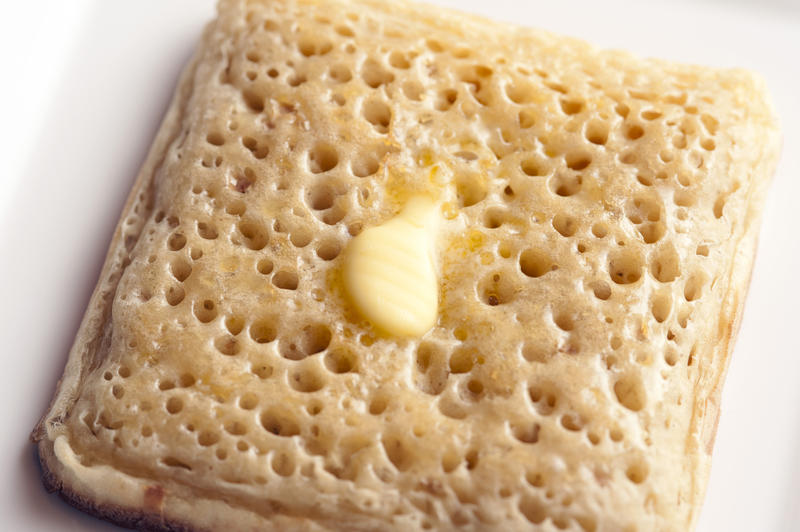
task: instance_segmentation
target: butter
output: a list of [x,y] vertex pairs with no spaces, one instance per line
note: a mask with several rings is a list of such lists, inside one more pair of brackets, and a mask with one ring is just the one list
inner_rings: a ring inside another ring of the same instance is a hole
[[421,336],[435,324],[438,311],[438,281],[436,273],[434,249],[440,218],[440,208],[434,200],[425,196],[413,196],[399,214],[381,225],[366,229],[352,240],[345,251],[343,273],[343,279],[347,293],[357,310],[377,328],[393,336]]

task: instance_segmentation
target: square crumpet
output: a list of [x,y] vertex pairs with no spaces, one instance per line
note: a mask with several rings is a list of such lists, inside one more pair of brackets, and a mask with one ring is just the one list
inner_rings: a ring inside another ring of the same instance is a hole
[[[691,529],[697,519],[708,475],[721,391],[748,284],[765,190],[778,157],[779,133],[763,83],[749,72],[688,66],[595,49],[580,41],[404,1],[223,0],[185,73],[125,208],[50,410],[35,431],[46,485],[85,511],[128,526],[162,530],[523,530],[634,531]],[[349,243],[395,216],[412,196],[435,197],[442,215],[433,251],[438,306],[434,325],[422,335],[400,336],[383,333],[352,306],[342,280]]]

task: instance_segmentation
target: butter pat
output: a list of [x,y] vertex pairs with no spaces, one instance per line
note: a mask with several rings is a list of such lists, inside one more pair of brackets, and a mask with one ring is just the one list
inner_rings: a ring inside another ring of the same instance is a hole
[[381,225],[366,229],[351,241],[345,253],[344,262],[344,277],[345,289],[358,311],[375,326],[385,332],[397,336],[420,336],[429,330],[436,322],[438,310],[438,283],[435,264],[435,244],[440,218],[438,205],[430,197],[416,196],[410,199],[398,215]]

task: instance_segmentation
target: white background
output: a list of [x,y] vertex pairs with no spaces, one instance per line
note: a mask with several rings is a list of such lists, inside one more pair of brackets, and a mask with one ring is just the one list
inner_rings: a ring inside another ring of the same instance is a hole
[[[157,128],[179,74],[213,9],[212,0],[91,0],[20,2],[0,0],[0,106],[0,389],[2,406],[0,453],[0,530],[114,530],[113,526],[88,518],[43,491],[28,434],[46,407],[101,266],[105,251],[127,192]],[[800,531],[800,283],[800,241],[797,230],[800,193],[800,0],[776,0],[761,7],[747,0],[698,3],[649,1],[626,4],[617,0],[554,2],[440,0],[436,2],[587,39],[602,46],[629,49],[635,53],[709,65],[747,67],[763,73],[774,96],[784,133],[784,153],[767,202],[756,264],[743,324],[723,395],[722,413],[709,488],[699,531]]]

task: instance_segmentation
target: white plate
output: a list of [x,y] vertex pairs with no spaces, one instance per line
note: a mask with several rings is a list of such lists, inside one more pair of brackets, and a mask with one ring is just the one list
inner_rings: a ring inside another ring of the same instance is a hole
[[[156,130],[179,72],[213,10],[212,0],[112,2],[81,0],[69,2],[11,2],[5,6],[0,50],[4,67],[1,100],[6,106],[0,140],[3,151],[0,178],[0,346],[4,437],[0,440],[3,477],[0,516],[6,530],[113,530],[112,526],[85,516],[43,491],[27,434],[45,409],[100,268],[111,233],[128,190]],[[440,0],[442,4],[457,6],[503,19],[581,37],[603,46],[629,49],[637,54],[719,66],[743,66],[763,73],[774,96],[785,135],[785,151],[768,199],[759,252],[743,322],[724,392],[712,474],[699,531],[797,531],[800,518],[800,335],[797,320],[800,297],[800,241],[796,227],[800,186],[800,91],[800,14],[790,0],[778,0],[765,10],[745,1],[733,5],[641,2],[633,7],[617,0],[561,2],[466,1]]]

